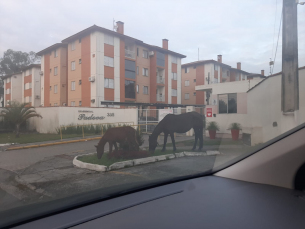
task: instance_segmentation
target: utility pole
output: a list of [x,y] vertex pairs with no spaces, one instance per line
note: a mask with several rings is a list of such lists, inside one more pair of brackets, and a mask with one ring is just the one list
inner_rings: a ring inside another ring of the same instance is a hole
[[293,112],[299,109],[299,88],[298,65],[298,44],[297,21],[297,6],[298,2],[295,0],[283,0],[283,18],[282,51],[282,99],[282,111],[285,113],[289,112]]

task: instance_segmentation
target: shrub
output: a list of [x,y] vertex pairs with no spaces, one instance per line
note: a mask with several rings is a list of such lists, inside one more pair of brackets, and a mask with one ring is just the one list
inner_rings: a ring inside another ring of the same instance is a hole
[[214,130],[219,131],[219,126],[217,122],[213,121],[211,122],[209,122],[207,126],[207,130]]
[[237,123],[231,123],[228,129],[229,130],[233,130],[231,129],[236,130],[242,130],[241,124]]

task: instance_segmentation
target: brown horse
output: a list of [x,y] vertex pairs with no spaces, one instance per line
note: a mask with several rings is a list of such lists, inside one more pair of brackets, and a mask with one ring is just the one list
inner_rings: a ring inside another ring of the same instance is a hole
[[129,126],[124,126],[126,127],[117,127],[108,129],[99,142],[98,145],[94,145],[97,149],[97,156],[99,160],[102,156],[104,152],[104,147],[107,142],[109,143],[109,154],[110,152],[111,154],[113,145],[115,146],[115,150],[119,150],[116,143],[122,143],[125,141],[129,142],[128,143],[130,148],[132,147],[130,146],[136,146],[136,149],[139,149],[139,145],[136,139],[136,130],[133,128]]
[[204,116],[196,112],[189,112],[183,114],[177,115],[169,114],[164,117],[158,124],[151,135],[149,137],[149,151],[153,152],[157,146],[157,138],[160,133],[164,132],[164,143],[162,151],[166,151],[166,146],[168,134],[171,136],[173,146],[173,150],[176,151],[176,149],[174,137],[174,133],[184,133],[188,131],[193,127],[195,134],[195,140],[194,145],[192,150],[196,150],[197,141],[199,138],[199,150],[201,150],[203,146],[203,140]]

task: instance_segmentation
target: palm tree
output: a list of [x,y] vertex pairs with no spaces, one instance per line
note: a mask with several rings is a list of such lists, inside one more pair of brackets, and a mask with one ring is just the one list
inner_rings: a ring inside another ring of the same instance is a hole
[[6,121],[13,123],[15,126],[15,130],[16,138],[20,137],[19,136],[20,130],[20,125],[28,119],[32,117],[38,117],[42,118],[41,114],[37,114],[35,108],[31,106],[30,107],[28,103],[20,103],[15,101],[8,103],[8,107],[4,107],[0,114],[0,116],[4,117]]

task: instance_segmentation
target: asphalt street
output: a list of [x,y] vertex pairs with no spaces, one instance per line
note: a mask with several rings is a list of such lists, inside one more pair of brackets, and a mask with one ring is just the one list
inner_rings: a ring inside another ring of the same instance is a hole
[[[45,147],[10,151],[0,151],[0,211],[24,205],[61,198],[94,190],[106,188],[118,185],[125,185],[138,182],[147,181],[152,181],[194,174],[206,171],[235,157],[240,155],[242,151],[230,148],[221,150],[222,155],[212,156],[186,157],[163,161],[155,163],[126,168],[120,170],[103,173],[75,167],[72,163],[73,158],[78,155],[95,152],[96,139],[92,141],[75,143]],[[176,141],[183,141],[192,138],[183,136],[179,137],[177,135]],[[145,136],[145,142],[143,147],[147,147],[147,136]],[[163,142],[162,136],[159,142]]]

